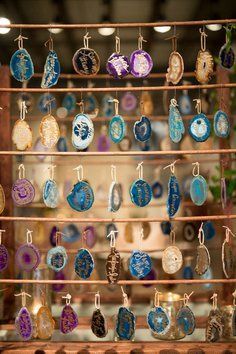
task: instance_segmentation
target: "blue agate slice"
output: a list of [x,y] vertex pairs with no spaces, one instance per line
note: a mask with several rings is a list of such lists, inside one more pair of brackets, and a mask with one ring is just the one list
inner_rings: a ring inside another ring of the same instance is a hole
[[176,143],[180,142],[182,138],[185,131],[185,129],[183,121],[179,111],[174,105],[170,104],[169,113],[169,135],[171,140],[175,143]]
[[135,316],[132,311],[125,307],[120,307],[118,312],[116,326],[116,332],[119,339],[124,340],[130,340],[134,336],[135,330]]
[[69,195],[67,196],[67,200],[71,208],[77,211],[81,212],[90,209],[93,204],[94,200],[94,194],[92,189],[88,183],[83,181],[80,181],[74,185],[73,189]]
[[140,251],[136,251],[133,251],[131,257],[130,256],[129,268],[131,275],[139,279],[140,279],[148,275],[150,272],[152,268],[152,262],[150,257],[147,253]]
[[79,249],[75,258],[74,265],[75,272],[80,278],[84,279],[88,279],[90,276],[94,268],[94,262],[93,258],[91,254],[87,249],[81,248],[80,251]]
[[150,139],[152,130],[151,129],[151,125],[150,121],[146,116],[142,116],[139,121],[137,121],[134,123],[133,132],[136,140],[143,142],[144,142]]
[[56,52],[52,50],[50,50],[46,59],[41,85],[42,88],[49,88],[57,84],[60,73],[60,63]]
[[228,137],[230,132],[230,124],[228,116],[224,111],[220,110],[219,110],[215,113],[214,118],[214,130],[215,134],[219,137],[224,138]]
[[190,193],[191,199],[193,202],[195,204],[199,206],[203,205],[207,198],[207,192],[208,190],[207,183],[204,177],[200,175],[193,178],[190,187]]
[[52,269],[57,272],[61,271],[66,265],[68,260],[68,255],[67,257],[66,249],[62,246],[57,246],[55,247],[50,249],[47,254],[47,265]]
[[189,133],[192,138],[196,141],[199,142],[203,142],[207,140],[209,138],[211,129],[210,122],[206,116],[205,114],[201,113],[193,117],[189,124]]
[[152,332],[153,332],[159,335],[163,335],[167,333],[169,331],[171,323],[170,320],[168,313],[165,310],[165,309],[160,306],[157,306],[150,310],[147,317],[147,321],[148,325]]
[[156,181],[152,186],[152,188],[153,198],[157,199],[162,197],[163,193],[163,187],[160,182]]
[[58,206],[59,196],[59,192],[57,184],[54,180],[49,179],[49,180],[46,181],[43,188],[43,200],[46,206],[50,208],[55,208]]
[[115,115],[111,120],[109,126],[109,135],[111,139],[114,143],[118,143],[121,142],[125,135],[126,131],[126,125],[124,119],[119,115]]
[[68,113],[69,114],[73,113],[75,111],[76,105],[76,96],[72,93],[67,93],[64,97],[62,101],[62,107],[66,108]]
[[182,94],[184,95],[180,96],[179,101],[179,108],[180,112],[184,115],[188,115],[191,114],[192,110],[192,107],[191,100],[188,94]]
[[72,126],[72,143],[74,147],[80,150],[84,150],[85,149],[89,146],[93,139],[94,135],[94,126],[92,121],[88,115],[81,113],[76,115],[73,121]]
[[185,335],[190,335],[194,332],[195,326],[195,317],[191,309],[187,306],[183,306],[178,312],[176,317],[176,321],[178,326]]
[[58,140],[57,145],[56,143],[57,150],[61,152],[65,152],[68,151],[67,141],[65,137],[60,137]]
[[22,48],[23,49],[18,49],[12,56],[10,62],[10,69],[11,73],[15,79],[21,82],[29,80],[34,74],[34,68],[33,63],[31,57],[27,51],[26,49]]
[[152,195],[152,189],[150,185],[144,180],[140,179],[137,179],[131,186],[130,191],[131,201],[136,205],[140,207],[143,207],[147,205],[151,201]]
[[169,179],[168,188],[167,207],[167,212],[169,216],[169,217],[173,217],[176,213],[178,210],[180,205],[181,199],[180,191],[178,181],[175,175],[171,175]]

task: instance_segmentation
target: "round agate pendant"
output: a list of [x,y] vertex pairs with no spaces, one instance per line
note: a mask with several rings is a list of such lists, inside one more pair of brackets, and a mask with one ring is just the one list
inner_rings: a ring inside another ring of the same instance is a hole
[[33,334],[33,323],[29,312],[27,308],[26,307],[22,307],[17,315],[17,316],[15,320],[15,324],[16,332],[20,335],[21,339],[25,341],[30,340]]
[[200,175],[198,175],[192,179],[190,187],[190,193],[191,199],[193,202],[195,204],[199,206],[203,205],[207,198],[207,194],[208,190],[207,183],[204,177]]
[[151,71],[153,66],[153,62],[151,57],[146,51],[139,49],[133,52],[130,57],[130,73],[135,77],[139,78],[143,78],[147,76],[150,72]]
[[67,93],[64,97],[62,101],[62,107],[63,107],[67,110],[68,114],[70,114],[74,112],[76,107],[76,96],[72,93]]
[[168,274],[174,274],[181,269],[183,263],[183,259],[182,254],[179,248],[173,245],[168,247],[163,251],[162,260],[162,267],[165,273],[166,272]]
[[27,50],[23,48],[18,50],[12,55],[10,62],[10,69],[11,73],[15,79],[21,82],[27,81],[28,80],[33,76],[34,72],[34,68],[33,63],[31,57],[27,51]]
[[151,123],[149,119],[145,116],[142,116],[139,121],[137,121],[134,123],[133,132],[136,140],[143,142],[144,142],[150,139],[152,130],[151,129]]
[[78,317],[76,313],[71,306],[71,305],[67,304],[69,305],[65,305],[62,311],[60,318],[60,329],[61,333],[66,334],[72,332],[78,325]]
[[169,216],[169,217],[173,217],[177,212],[179,208],[181,200],[180,190],[177,178],[172,174],[169,179],[168,187],[167,206],[167,212]]
[[18,266],[21,270],[27,271],[31,271],[36,269],[38,266],[40,262],[40,255],[38,250],[34,245],[30,243],[27,243],[22,245],[17,249],[16,256],[16,262]]
[[5,208],[5,194],[2,186],[0,183],[0,215],[1,215]]
[[47,263],[50,268],[57,272],[61,271],[66,265],[68,260],[68,255],[67,257],[66,249],[62,246],[57,246],[55,247],[50,249],[47,254]]
[[17,150],[19,150],[23,151],[32,146],[32,131],[28,123],[24,120],[23,120],[20,119],[15,122],[12,133],[12,140],[13,142],[16,146]]
[[36,322],[37,334],[38,338],[43,339],[47,339],[51,338],[52,335],[54,330],[55,324],[54,319],[53,321],[52,315],[48,307],[46,306],[41,306],[38,311],[36,317]]
[[7,248],[2,244],[0,244],[0,272],[6,269],[8,265],[9,258],[9,254]]
[[146,252],[138,251],[133,251],[129,262],[129,269],[132,276],[137,278],[140,279],[141,279],[149,274],[152,268],[152,263],[151,258]]
[[209,137],[211,128],[210,123],[208,119],[205,114],[201,113],[199,114],[198,114],[190,121],[189,126],[189,133],[192,138],[196,141],[198,142],[202,142],[206,141]]
[[214,118],[214,131],[217,136],[221,138],[225,138],[229,136],[230,130],[230,124],[228,116],[224,111],[220,110],[219,110],[215,113]]
[[221,48],[219,54],[220,63],[223,68],[230,69],[234,64],[235,59],[235,55],[233,50],[232,47],[228,48],[227,49],[227,44],[224,44]]
[[121,54],[117,53],[113,53],[109,58],[106,65],[107,72],[116,79],[119,78],[121,78],[125,76],[129,73],[130,69],[129,59],[125,56]]
[[196,228],[194,224],[190,222],[189,222],[185,224],[183,230],[183,236],[184,240],[188,241],[186,242],[191,242],[195,239],[195,235],[197,231],[196,232]]
[[195,326],[195,317],[191,309],[187,306],[184,306],[180,308],[177,314],[176,319],[177,324],[181,331],[182,332],[186,335],[190,335],[194,332]]
[[80,48],[80,49],[76,51],[73,57],[72,62],[75,71],[79,74],[88,76],[97,74],[100,68],[100,60],[98,55],[95,50],[94,50],[90,48]]
[[202,84],[207,84],[211,79],[213,74],[214,66],[214,61],[212,56],[210,52],[207,50],[203,51],[201,49],[198,53],[197,59],[196,62],[196,68],[195,73],[197,81]]
[[43,200],[46,206],[50,208],[55,208],[58,206],[59,198],[59,192],[57,184],[54,180],[48,179],[45,183],[43,187]]
[[163,187],[160,182],[156,181],[152,186],[152,190],[153,196],[154,199],[158,199],[162,197],[163,193]]
[[17,206],[21,206],[29,204],[33,201],[35,194],[35,190],[32,184],[28,179],[24,178],[22,179],[17,179],[14,183],[12,187],[12,191],[11,192],[13,201]]
[[60,132],[58,124],[55,118],[50,114],[49,114],[42,118],[39,129],[41,138],[42,144],[48,148],[50,148],[54,147],[57,143],[59,139],[60,135]]
[[119,115],[115,115],[111,120],[109,124],[109,135],[111,139],[114,143],[119,143],[124,138],[126,131],[126,125],[124,119]]
[[80,150],[84,150],[85,149],[89,146],[93,139],[94,135],[94,128],[92,120],[90,119],[88,115],[81,113],[77,115],[76,115],[73,121],[72,126],[72,143],[75,148]]
[[127,92],[122,96],[121,101],[121,109],[126,112],[130,112],[134,111],[137,107],[137,97],[131,92]]
[[125,307],[120,307],[118,312],[116,326],[116,333],[119,339],[122,340],[130,340],[133,338],[135,331],[135,316],[132,311]]
[[57,84],[60,73],[60,63],[57,54],[54,50],[50,50],[46,59],[45,65],[44,67],[44,71],[41,84],[41,88],[49,88]]
[[152,332],[153,332],[159,335],[164,335],[169,331],[171,323],[169,316],[167,312],[163,307],[159,306],[157,306],[150,310],[147,317],[147,321],[148,325]]
[[140,179],[137,179],[131,186],[130,191],[131,201],[136,205],[140,207],[143,207],[147,205],[151,201],[152,195],[152,189],[150,185],[144,180]]
[[198,275],[202,275],[206,273],[210,266],[210,255],[208,250],[204,244],[200,245],[198,245],[197,250],[197,258],[196,263],[195,270]]
[[84,279],[88,279],[93,271],[94,267],[94,262],[93,258],[91,254],[87,249],[83,248],[82,248],[80,249],[79,249],[75,258],[74,266],[75,272],[80,278]]
[[88,183],[84,181],[79,181],[79,182],[75,184],[71,192],[67,197],[67,200],[71,208],[77,211],[85,211],[91,208],[93,204],[94,200],[94,194],[92,189]]
[[117,212],[120,208],[122,201],[122,189],[120,184],[112,181],[109,192],[109,196],[108,211],[115,212]]
[[91,329],[95,336],[99,338],[104,338],[107,334],[108,331],[105,317],[101,311],[100,309],[96,309],[93,313],[91,321]]

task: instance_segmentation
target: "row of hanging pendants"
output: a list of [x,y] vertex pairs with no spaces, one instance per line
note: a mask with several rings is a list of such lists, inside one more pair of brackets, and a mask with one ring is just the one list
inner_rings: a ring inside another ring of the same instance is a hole
[[[131,54],[130,58],[120,53],[120,38],[116,35],[116,50],[109,58],[106,65],[106,69],[109,74],[116,79],[124,77],[130,73],[135,77],[142,78],[148,76],[153,66],[153,62],[151,57],[147,52],[143,50],[142,45],[144,39],[140,32],[138,39],[138,49]],[[84,47],[77,50],[73,57],[72,61],[74,69],[79,75],[85,75],[89,76],[97,74],[100,68],[100,60],[98,55],[95,50],[89,48],[89,34],[84,35]],[[27,38],[21,35],[16,39],[18,42],[18,50],[11,56],[10,65],[11,72],[15,79],[22,82],[30,79],[34,73],[34,66],[31,58],[28,52],[23,46],[23,40]],[[207,84],[213,75],[214,63],[212,55],[206,48],[206,35],[205,31],[200,29],[201,39],[201,49],[199,50],[196,62],[196,79],[202,84]],[[57,53],[53,50],[53,41],[51,36],[45,44],[49,46],[49,52],[45,62],[44,71],[41,84],[41,88],[49,88],[57,83],[60,73],[60,64]],[[175,33],[172,37],[172,51],[169,58],[169,65],[166,76],[167,81],[175,85],[179,83],[184,73],[184,62],[182,56],[177,50],[177,37]],[[233,66],[235,57],[231,44],[231,30],[228,26],[226,30],[226,42],[219,52],[219,59],[222,66],[229,69]]]

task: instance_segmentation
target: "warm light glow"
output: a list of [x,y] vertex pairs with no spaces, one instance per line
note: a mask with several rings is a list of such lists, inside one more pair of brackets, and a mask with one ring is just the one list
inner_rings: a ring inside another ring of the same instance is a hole
[[48,31],[53,34],[58,34],[62,32],[64,30],[61,28],[48,28]]
[[[10,20],[8,18],[0,17],[0,25],[7,25],[11,24]],[[6,27],[2,27],[1,29],[0,27],[0,34],[7,34],[10,30],[11,29]]]
[[208,24],[210,25],[206,25],[206,27],[208,30],[215,31],[219,31],[222,27],[222,25],[220,24]]
[[168,32],[171,28],[171,26],[157,26],[159,27],[154,27],[154,29],[155,31],[160,33],[164,33]]
[[35,316],[37,314],[39,310],[42,305],[41,303],[35,302],[32,309],[32,312]]
[[104,36],[108,36],[112,35],[115,31],[115,28],[107,27],[109,28],[99,28],[98,30],[99,34],[100,34]]

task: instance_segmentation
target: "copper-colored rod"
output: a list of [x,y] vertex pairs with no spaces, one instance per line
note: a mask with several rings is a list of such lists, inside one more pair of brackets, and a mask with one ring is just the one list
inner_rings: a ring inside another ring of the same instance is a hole
[[225,24],[236,23],[236,19],[216,19],[214,20],[206,20],[184,21],[164,21],[145,23],[141,22],[125,23],[127,22],[121,23],[102,23],[96,24],[92,23],[84,24],[62,24],[58,23],[50,24],[16,24],[0,25],[0,28],[8,28],[31,29],[47,29],[52,28],[73,29],[108,28],[128,28],[147,27],[170,26],[201,26],[209,24]]

